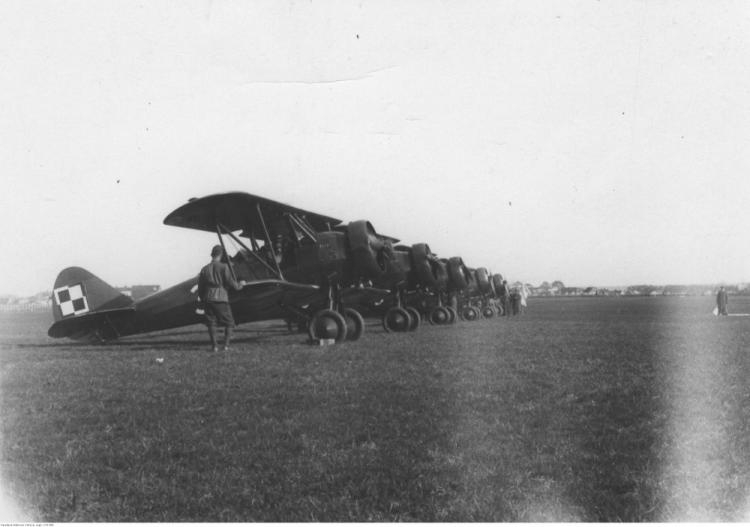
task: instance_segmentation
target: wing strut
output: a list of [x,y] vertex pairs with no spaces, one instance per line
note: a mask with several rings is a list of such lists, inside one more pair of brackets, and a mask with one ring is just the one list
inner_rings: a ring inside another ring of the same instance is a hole
[[289,213],[287,216],[291,223],[298,228],[314,242],[318,240],[313,230],[307,225],[295,214]]
[[[247,247],[245,243],[233,233],[226,228],[223,224],[218,224],[225,232],[228,235],[237,243],[242,247],[252,256],[260,263],[268,269],[272,273],[276,274],[276,271],[268,264],[266,260],[261,257],[254,251]],[[253,237],[250,241],[254,241]],[[253,245],[258,246],[254,243]],[[278,275],[276,276],[281,279]]]
[[230,270],[231,275],[235,282],[237,281],[237,277],[234,270],[231,260],[227,251],[225,245],[222,235],[220,224],[217,221],[216,227],[216,231],[225,256]]
[[261,210],[260,203],[256,203],[256,208],[258,215],[259,219],[265,235],[265,241],[270,251],[271,256],[278,275],[279,279],[283,280],[284,279],[276,257],[275,251],[271,240],[270,235],[265,222],[264,217]]

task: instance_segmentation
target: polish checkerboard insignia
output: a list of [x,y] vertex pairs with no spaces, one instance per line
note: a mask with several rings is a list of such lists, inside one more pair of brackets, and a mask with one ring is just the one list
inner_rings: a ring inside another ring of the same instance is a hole
[[63,317],[74,315],[75,316],[85,313],[89,311],[89,307],[83,285],[81,283],[74,285],[61,287],[54,290],[54,298],[61,311]]

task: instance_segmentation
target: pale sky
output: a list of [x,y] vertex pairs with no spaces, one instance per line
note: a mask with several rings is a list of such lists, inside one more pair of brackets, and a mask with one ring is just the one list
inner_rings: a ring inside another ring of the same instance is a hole
[[198,272],[216,239],[209,234],[162,225],[165,216],[189,198],[238,189],[346,220],[369,219],[378,231],[408,243],[427,242],[440,257],[461,255],[467,264],[535,284],[557,280],[576,286],[750,281],[750,177],[750,4],[743,1],[492,2],[450,1],[143,1],[0,2],[0,169],[4,186],[0,201],[4,257],[0,263],[0,293],[31,294],[51,287],[58,272],[69,265],[82,266],[113,285],[153,284],[170,286]]

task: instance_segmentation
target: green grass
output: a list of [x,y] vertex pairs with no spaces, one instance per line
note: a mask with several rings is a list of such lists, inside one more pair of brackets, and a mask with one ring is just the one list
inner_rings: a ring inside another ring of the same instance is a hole
[[[5,493],[34,521],[602,521],[743,520],[750,509],[750,391],[748,387],[750,318],[714,318],[710,298],[593,298],[589,299],[532,299],[528,315],[512,319],[463,322],[451,327],[422,327],[415,334],[386,334],[373,323],[359,343],[321,348],[307,345],[301,335],[290,335],[277,325],[249,325],[238,329],[234,353],[215,356],[205,353],[207,337],[200,326],[132,338],[107,346],[82,346],[45,337],[49,319],[31,313],[0,318],[1,473]],[[733,310],[750,312],[750,306],[732,305]]]

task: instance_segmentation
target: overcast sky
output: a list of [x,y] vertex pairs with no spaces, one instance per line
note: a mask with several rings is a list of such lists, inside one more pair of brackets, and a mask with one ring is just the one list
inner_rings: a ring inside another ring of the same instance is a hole
[[556,280],[575,286],[750,281],[750,59],[750,3],[711,1],[613,2],[307,1],[0,2],[0,157],[3,258],[0,264],[0,293],[29,294],[51,288],[58,271],[72,264],[84,267],[113,285],[154,284],[169,286],[198,272],[215,240],[211,235],[163,225],[164,216],[191,197],[232,190],[245,191],[346,220],[369,218],[378,231],[410,243],[427,242],[440,256],[462,255],[466,263],[534,284]]

